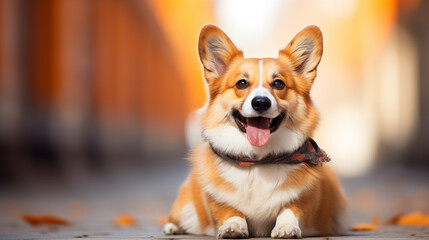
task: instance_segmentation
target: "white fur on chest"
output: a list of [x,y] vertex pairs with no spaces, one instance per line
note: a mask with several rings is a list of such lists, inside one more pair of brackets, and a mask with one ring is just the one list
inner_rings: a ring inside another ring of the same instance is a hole
[[254,236],[259,236],[269,234],[274,225],[277,216],[284,205],[295,199],[300,195],[301,189],[290,188],[283,186],[287,178],[288,173],[300,167],[299,165],[285,165],[279,164],[262,166],[244,167],[239,167],[231,164],[220,159],[217,159],[218,170],[226,181],[234,186],[237,191],[230,193],[219,191],[209,184],[205,186],[205,190],[211,194],[217,201],[225,203],[238,210],[245,215],[249,226],[249,232]]

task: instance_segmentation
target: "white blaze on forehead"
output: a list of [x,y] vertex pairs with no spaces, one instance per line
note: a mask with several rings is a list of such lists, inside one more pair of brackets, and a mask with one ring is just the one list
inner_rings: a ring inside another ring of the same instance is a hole
[[[259,83],[257,88],[253,89],[246,99],[243,105],[241,113],[244,117],[255,117],[260,116],[270,118],[274,118],[278,116],[279,114],[278,107],[277,103],[275,99],[268,89],[263,86],[264,78],[263,60],[261,58],[259,61]],[[271,105],[270,109],[265,112],[261,115],[254,110],[251,103],[253,99],[254,98],[258,96],[263,97],[267,97],[271,100]]]

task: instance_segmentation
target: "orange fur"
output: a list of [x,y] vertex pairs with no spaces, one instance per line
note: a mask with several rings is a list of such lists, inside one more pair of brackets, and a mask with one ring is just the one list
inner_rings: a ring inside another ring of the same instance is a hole
[[244,217],[240,212],[235,209],[228,206],[215,201],[215,200],[212,199],[208,202],[210,202],[209,206],[215,220],[218,228],[222,226],[226,220],[230,218],[235,216]]
[[[224,161],[213,153],[208,143],[203,143],[194,150],[189,158],[193,168],[188,178],[184,183],[172,208],[168,221],[178,227],[165,230],[169,234],[182,233],[215,235],[218,230],[218,237],[238,237],[228,233],[236,231],[244,231],[239,237],[245,237],[244,228],[253,236],[267,236],[273,228],[277,228],[279,224],[293,224],[295,217],[299,224],[299,228],[315,231],[317,235],[328,235],[339,234],[345,230],[341,221],[346,212],[346,202],[335,174],[326,166],[311,166],[304,163],[294,166],[261,166],[239,167]],[[310,91],[315,78],[322,53],[322,37],[319,29],[313,26],[306,28],[297,35],[285,49],[280,50],[278,58],[244,59],[242,53],[222,31],[213,25],[206,25],[201,32],[199,42],[199,52],[204,72],[204,78],[208,86],[209,101],[201,116],[202,129],[208,141],[220,141],[212,135],[231,128],[233,136],[244,133],[234,130],[238,128],[230,114],[233,109],[242,109],[246,99],[255,89],[263,87],[273,96],[279,110],[287,113],[288,118],[283,121],[279,128],[293,131],[304,138],[312,136],[318,124],[319,116],[310,96]],[[266,154],[268,147],[253,147],[249,155]],[[270,87],[275,78],[282,80],[286,87],[279,90]],[[244,78],[250,85],[245,89],[236,88],[236,82]],[[273,231],[270,236],[281,237],[293,237],[289,233],[277,236]],[[269,190],[272,197],[259,195]],[[247,223],[233,222],[241,218],[246,219]],[[299,142],[301,138],[292,136],[293,141]],[[291,210],[282,216],[280,216],[283,210]],[[247,203],[254,212],[247,210]],[[266,208],[267,213],[257,212]],[[294,232],[295,236],[301,237],[300,233]],[[272,144],[274,140],[270,139],[267,145]],[[234,226],[241,224],[241,230]],[[184,220],[185,216],[195,216]]]
[[[320,233],[320,235],[330,235],[335,234],[335,229],[331,228],[334,224],[334,220],[331,216],[338,212],[345,211],[346,207],[344,197],[334,173],[326,166],[318,166],[313,169],[306,169],[308,177],[313,178],[313,180],[319,179],[317,181],[313,181],[313,186],[306,191],[302,193],[301,197],[290,205],[284,206],[291,209],[303,225],[310,228],[316,228]],[[298,181],[302,181],[302,176],[306,174],[297,173],[291,176],[296,177]]]

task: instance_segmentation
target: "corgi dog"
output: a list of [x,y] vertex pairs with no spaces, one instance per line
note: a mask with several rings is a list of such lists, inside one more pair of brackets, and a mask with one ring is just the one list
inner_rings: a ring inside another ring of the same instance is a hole
[[322,34],[318,27],[310,26],[299,32],[284,49],[280,50],[278,58],[243,58],[243,52],[236,47],[224,32],[214,25],[205,25],[200,32],[198,47],[199,57],[203,67],[203,75],[207,88],[208,100],[201,112],[201,129],[204,142],[194,149],[189,158],[193,168],[181,188],[168,217],[168,222],[164,227],[164,234],[191,234],[215,236],[219,238],[244,238],[251,237],[296,238],[314,235],[339,235],[347,232],[346,201],[337,178],[327,165],[320,163],[330,160],[311,138],[318,124],[319,118],[318,112],[310,96],[310,92],[322,54]]

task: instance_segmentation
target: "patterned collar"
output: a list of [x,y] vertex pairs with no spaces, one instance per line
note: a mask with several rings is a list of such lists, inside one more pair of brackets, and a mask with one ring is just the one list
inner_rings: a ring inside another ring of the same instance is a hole
[[301,147],[300,147],[295,151],[291,153],[286,153],[275,155],[268,155],[259,160],[255,159],[254,157],[250,156],[237,155],[223,152],[215,147],[210,143],[209,144],[213,152],[221,158],[243,167],[255,165],[274,164],[294,164],[301,163],[305,162],[312,166],[319,165],[323,165],[323,162],[327,162],[331,160],[324,150],[320,149],[316,142],[312,138],[308,138]]

